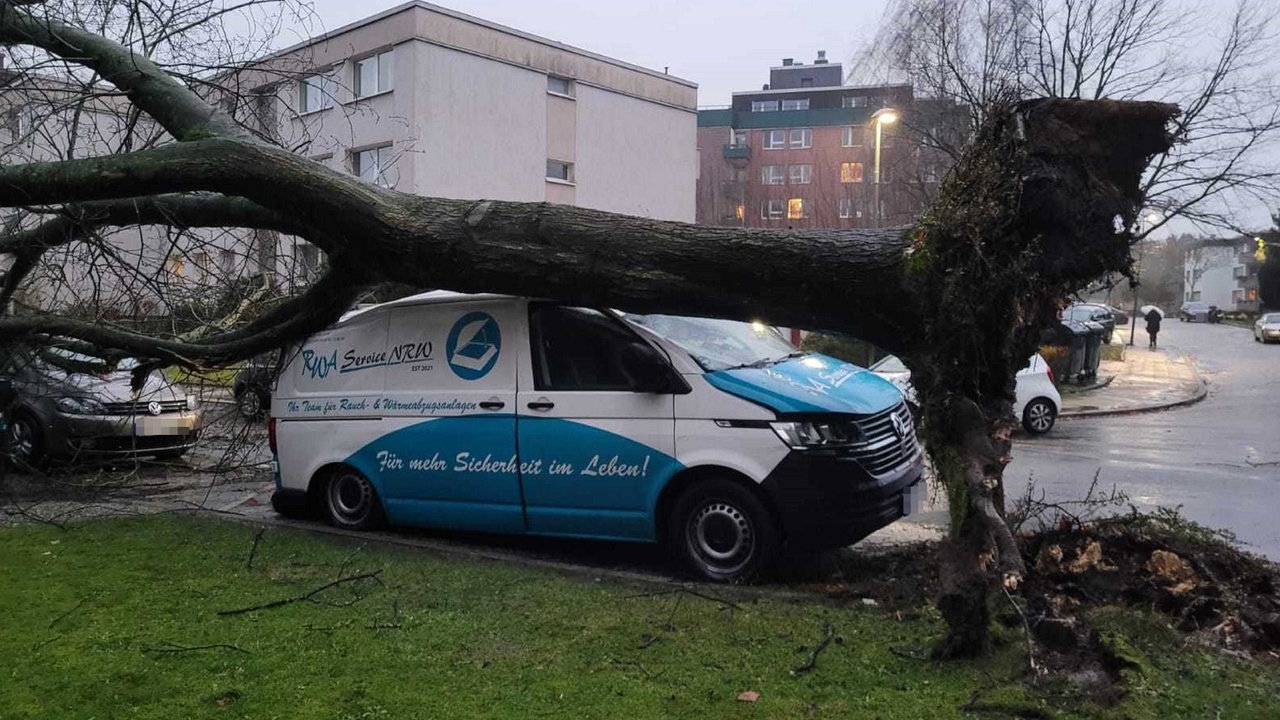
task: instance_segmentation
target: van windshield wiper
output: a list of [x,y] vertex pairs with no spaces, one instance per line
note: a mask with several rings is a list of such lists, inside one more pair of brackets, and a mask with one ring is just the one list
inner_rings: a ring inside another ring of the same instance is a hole
[[797,351],[775,358],[764,358],[754,361],[724,368],[723,370],[752,369],[765,367],[783,362],[787,360],[796,358],[808,354],[805,352]]

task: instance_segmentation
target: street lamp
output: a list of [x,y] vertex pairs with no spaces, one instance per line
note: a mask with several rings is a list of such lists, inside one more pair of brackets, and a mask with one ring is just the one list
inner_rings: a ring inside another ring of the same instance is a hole
[[[1128,345],[1133,346],[1136,333],[1136,323],[1139,305],[1138,289],[1140,285],[1141,271],[1144,249],[1143,241],[1139,240],[1139,253],[1135,279],[1138,283],[1134,288],[1133,309],[1131,317],[1131,330]],[[1148,231],[1164,219],[1159,212],[1151,212],[1139,220],[1139,224],[1146,222]]]
[[875,129],[874,156],[874,173],[873,178],[874,182],[875,226],[880,227],[882,223],[882,213],[880,200],[881,164],[882,130],[884,125],[893,124],[898,120],[898,114],[896,110],[889,108],[882,108],[872,114],[871,121]]

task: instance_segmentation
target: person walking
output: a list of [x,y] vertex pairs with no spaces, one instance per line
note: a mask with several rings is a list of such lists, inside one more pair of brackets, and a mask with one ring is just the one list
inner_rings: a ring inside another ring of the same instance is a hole
[[1145,314],[1146,328],[1149,338],[1149,349],[1157,349],[1157,337],[1160,327],[1162,317],[1158,310],[1153,308]]

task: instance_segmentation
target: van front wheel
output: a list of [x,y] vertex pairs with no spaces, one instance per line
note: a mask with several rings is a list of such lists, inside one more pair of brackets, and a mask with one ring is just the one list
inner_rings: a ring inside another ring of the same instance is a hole
[[362,474],[350,467],[341,467],[333,472],[326,483],[324,497],[329,522],[335,527],[352,530],[363,530],[375,528],[381,524],[383,519],[381,507],[375,490],[370,481]]
[[668,545],[688,570],[701,578],[715,582],[749,582],[764,576],[773,568],[778,552],[780,540],[776,525],[768,510],[758,497],[747,489],[727,479],[715,478],[698,482],[684,491],[674,504],[668,527]]

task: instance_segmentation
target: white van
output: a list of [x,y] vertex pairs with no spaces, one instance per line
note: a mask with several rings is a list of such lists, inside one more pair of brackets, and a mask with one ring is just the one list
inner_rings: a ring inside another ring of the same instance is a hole
[[760,324],[658,315],[633,315],[516,297],[432,292],[350,313],[294,350],[271,403],[270,437],[277,472],[273,506],[281,513],[321,510],[335,526],[359,530],[383,523],[477,531],[667,543],[692,571],[708,580],[744,580],[768,570],[782,546],[818,549],[851,544],[908,513],[923,495],[922,456],[908,407],[894,385],[858,367],[821,355],[797,353],[778,333]]

